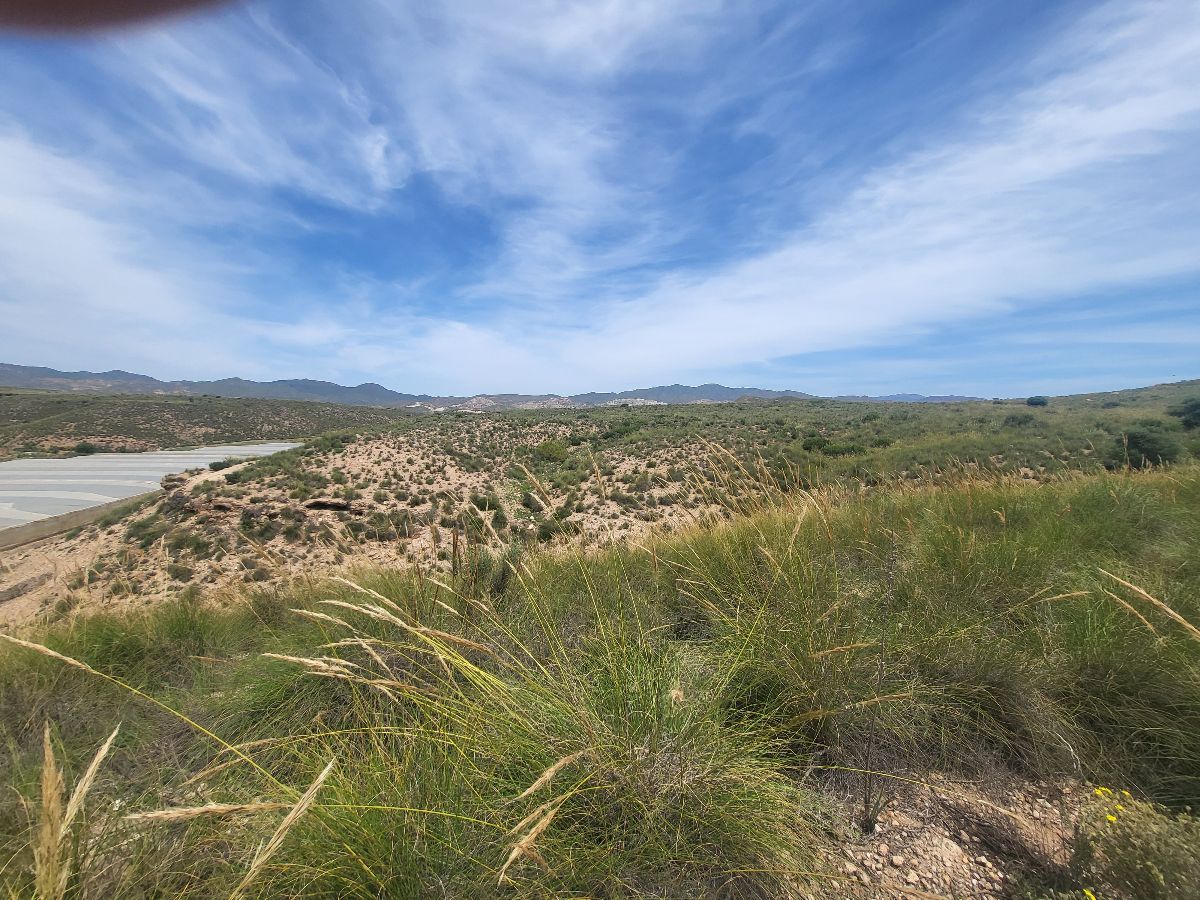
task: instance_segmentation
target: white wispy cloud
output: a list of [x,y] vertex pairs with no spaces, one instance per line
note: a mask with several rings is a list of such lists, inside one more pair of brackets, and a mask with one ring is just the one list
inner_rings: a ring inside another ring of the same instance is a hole
[[[307,23],[310,41],[261,9],[103,41],[83,54],[119,88],[118,111],[132,131],[123,141],[112,118],[88,118],[85,96],[64,92],[56,115],[77,115],[89,143],[70,147],[39,123],[29,100],[0,93],[0,309],[8,327],[0,351],[23,361],[61,364],[103,334],[109,347],[88,357],[164,375],[311,375],[437,390],[581,390],[752,369],[804,353],[894,343],[952,322],[1051,304],[1063,298],[1198,274],[1200,237],[1200,8],[1188,3],[1105,4],[1007,67],[1007,77],[981,81],[974,102],[894,158],[867,172],[817,210],[801,206],[803,191],[781,183],[770,218],[794,203],[793,226],[754,236],[754,250],[664,267],[683,240],[701,226],[665,199],[679,162],[661,145],[640,141],[631,80],[644,73],[678,73],[706,86],[676,103],[656,97],[655,105],[685,123],[757,90],[764,101],[735,128],[776,135],[806,126],[770,100],[778,75],[743,59],[705,78],[711,48],[723,40],[746,48],[758,39],[752,14],[717,3],[552,2],[403,5],[364,0]],[[310,225],[275,198],[279,190],[368,215],[405,206],[405,186],[417,175],[430,179],[451,203],[481,212],[496,230],[493,255],[440,298],[363,274],[309,284],[283,260],[220,233],[223,223],[282,235]],[[847,37],[796,66],[791,78],[816,77],[854,46]],[[266,305],[254,279],[266,274],[283,292]],[[803,28],[804,12],[778,29]],[[786,171],[786,157],[763,171]]]

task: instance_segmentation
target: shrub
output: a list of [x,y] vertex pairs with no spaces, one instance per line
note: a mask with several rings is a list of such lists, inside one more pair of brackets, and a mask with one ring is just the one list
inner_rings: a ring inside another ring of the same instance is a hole
[[118,506],[97,520],[95,525],[100,529],[104,529],[116,524],[125,518],[139,511],[153,501],[153,499],[142,499]]
[[501,504],[499,499],[492,491],[482,495],[472,495],[470,501],[478,510],[496,510],[500,508]]
[[1109,787],[1095,789],[1095,799],[1087,808],[1080,824],[1073,864],[1079,878],[1124,896],[1148,900],[1189,900],[1200,895],[1200,820],[1186,813],[1172,814],[1163,807],[1134,799],[1126,790],[1115,794]]
[[1195,397],[1184,401],[1168,410],[1169,414],[1180,419],[1183,427],[1190,430],[1200,427],[1200,397]]
[[90,455],[99,452],[100,448],[96,445],[90,442],[85,441],[81,441],[73,448],[74,452],[81,455]]
[[177,581],[185,582],[189,581],[194,577],[195,573],[192,567],[172,562],[167,564],[167,573],[170,578]]
[[1002,427],[1022,428],[1031,425],[1036,421],[1036,417],[1030,413],[1014,413],[1005,417],[1002,423]]
[[1028,406],[1035,407],[1043,407],[1047,406],[1049,401],[1047,397],[1043,396],[1032,396],[1027,398],[1026,403]]
[[136,544],[143,549],[147,549],[166,534],[170,526],[160,514],[155,514],[131,523],[126,531],[126,539]]
[[215,553],[214,543],[202,535],[185,529],[180,529],[171,533],[166,542],[167,548],[173,553],[178,553],[185,550],[189,551],[198,559],[210,558]]
[[551,439],[544,441],[535,447],[533,452],[534,458],[541,462],[554,463],[564,462],[568,457],[568,448],[560,441]]
[[822,452],[829,456],[846,456],[859,454],[863,452],[862,446],[856,443],[850,442],[827,443]]
[[239,460],[232,458],[226,458],[224,459],[210,462],[209,467],[210,471],[219,471],[230,467],[238,463]]
[[1172,435],[1159,428],[1146,425],[1139,425],[1127,429],[1125,433],[1117,437],[1111,449],[1109,459],[1110,465],[1117,467],[1127,464],[1133,468],[1142,468],[1158,464],[1174,462],[1182,455],[1183,448],[1179,441]]

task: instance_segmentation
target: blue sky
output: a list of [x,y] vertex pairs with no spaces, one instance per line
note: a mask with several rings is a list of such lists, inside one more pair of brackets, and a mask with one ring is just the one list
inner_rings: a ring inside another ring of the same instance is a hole
[[967,393],[988,396],[1102,390],[1200,376],[1200,5],[1193,2],[721,2],[717,0],[456,0],[264,0],[130,30],[71,37],[0,35],[0,361],[75,369],[129,369],[163,378],[310,377],[429,393],[575,392],[708,380],[825,393]]

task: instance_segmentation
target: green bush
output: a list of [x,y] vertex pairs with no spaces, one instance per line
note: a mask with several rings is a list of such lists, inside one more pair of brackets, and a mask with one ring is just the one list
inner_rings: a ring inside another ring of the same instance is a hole
[[1002,427],[1021,428],[1029,426],[1035,423],[1036,417],[1030,413],[1015,413],[1006,416],[1002,422]]
[[1200,397],[1195,397],[1184,401],[1168,410],[1169,414],[1180,419],[1183,427],[1190,430],[1200,428]]
[[1126,464],[1134,468],[1140,468],[1177,461],[1183,453],[1183,446],[1175,436],[1157,427],[1146,425],[1132,426],[1116,438],[1110,450],[1109,457],[1110,465],[1121,466]]
[[500,498],[491,491],[482,495],[476,494],[471,496],[470,501],[478,510],[497,510],[501,508]]
[[861,454],[863,450],[862,446],[853,442],[830,442],[824,447],[822,451],[825,455],[834,457],[841,456],[847,456]]
[[1032,396],[1027,398],[1026,403],[1028,406],[1035,407],[1044,407],[1048,405],[1049,399],[1044,396]]
[[1078,832],[1073,866],[1080,880],[1093,886],[1101,896],[1113,891],[1117,896],[1147,900],[1192,900],[1200,896],[1200,819],[1186,813],[1173,814],[1161,806],[1135,799],[1126,791],[1116,793],[1107,787],[1095,789],[1095,798],[1085,810]]
[[538,461],[548,463],[560,463],[567,460],[569,452],[567,446],[561,441],[551,439],[544,441],[536,446],[533,451],[533,455]]
[[136,544],[142,549],[147,549],[166,534],[170,527],[165,518],[159,512],[142,519],[137,520],[129,525],[126,531],[126,539]]
[[105,514],[96,521],[97,528],[103,529],[108,528],[139,511],[155,500],[151,499],[135,500],[119,506]]

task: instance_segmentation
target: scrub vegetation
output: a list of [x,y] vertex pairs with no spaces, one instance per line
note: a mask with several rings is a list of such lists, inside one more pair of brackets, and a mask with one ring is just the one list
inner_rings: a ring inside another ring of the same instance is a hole
[[204,396],[173,397],[58,393],[0,388],[0,459],[22,455],[70,455],[103,452],[133,452],[236,441],[279,440],[306,437],[339,428],[358,428],[380,426],[412,417],[413,411],[344,406],[311,402],[221,398]]
[[[1016,402],[938,407],[778,404],[422,420],[431,445],[456,434],[455,465],[484,480],[431,527],[453,558],[348,564],[283,579],[264,561],[288,538],[262,532],[270,517],[250,515],[239,529],[268,574],[219,605],[190,577],[156,605],[70,615],[0,637],[0,781],[0,879],[16,896],[643,897],[1195,897],[1200,763],[1200,466],[1189,459],[1192,434],[1165,410],[1185,399],[1164,388],[1157,397],[1050,398],[1045,409]],[[332,438],[210,477],[216,488],[307,493],[306,502],[360,504],[363,542],[404,545],[399,524],[369,518],[415,486],[367,478],[348,460],[395,450],[397,434]],[[638,475],[677,464],[684,477],[664,482],[695,500],[691,519],[592,542],[564,532],[538,539],[570,491],[585,505],[620,492],[645,502]],[[118,525],[137,549],[175,546],[177,567],[215,551],[166,508]],[[1174,464],[1125,454],[1127,428],[1147,418],[1181,446]],[[314,458],[340,459],[318,485]],[[917,839],[936,839],[940,870]],[[184,498],[235,502],[205,489]],[[512,422],[513,443],[488,453]],[[529,536],[501,538],[528,521]],[[488,437],[472,447],[467,425]]]
[[51,554],[71,556],[51,570],[20,568],[22,580],[42,579],[26,605],[55,606],[62,588],[80,592],[71,610],[113,603],[158,602],[188,582],[212,591],[355,564],[416,565],[453,574],[482,553],[497,557],[548,544],[606,545],[733,514],[744,496],[846,484],[874,488],[898,482],[936,482],[969,474],[1006,475],[1039,482],[1065,473],[1157,465],[1191,459],[1200,447],[1200,435],[1179,412],[1200,387],[1187,383],[1110,394],[1048,399],[1045,407],[1029,407],[1025,400],[939,404],[889,404],[810,400],[422,416],[384,426],[328,433],[300,448],[238,466],[217,463],[209,473],[165,482],[167,496],[129,521],[86,529]]

